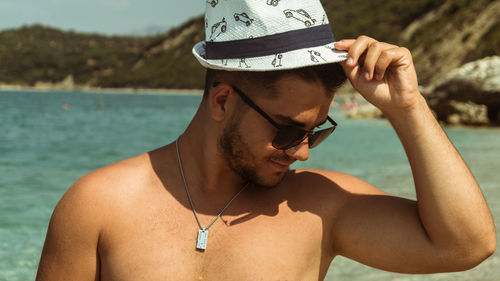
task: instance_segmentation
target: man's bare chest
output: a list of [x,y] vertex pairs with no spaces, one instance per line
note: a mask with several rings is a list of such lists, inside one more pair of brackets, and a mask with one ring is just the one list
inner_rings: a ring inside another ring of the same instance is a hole
[[[317,280],[323,273],[325,258],[325,247],[323,222],[319,216],[306,212],[291,212],[285,202],[276,207],[278,211],[272,214],[245,213],[224,215],[209,228],[207,248],[204,252],[196,249],[198,226],[191,210],[180,205],[168,207],[152,206],[138,213],[131,212],[121,220],[113,223],[103,237],[100,249],[101,280]],[[205,225],[210,222],[213,216],[200,214],[200,221]]]

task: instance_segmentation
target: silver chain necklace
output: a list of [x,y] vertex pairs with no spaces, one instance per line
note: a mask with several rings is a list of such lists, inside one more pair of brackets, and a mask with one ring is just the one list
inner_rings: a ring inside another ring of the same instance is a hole
[[188,189],[186,180],[184,174],[182,165],[180,157],[179,148],[178,144],[179,138],[176,141],[176,146],[177,158],[180,169],[181,176],[183,180],[185,189],[193,212],[199,227],[198,234],[197,243],[196,248],[200,250],[206,250],[208,238],[208,230],[229,206],[236,198],[248,185],[248,183],[233,197],[219,213],[206,227],[203,227],[200,222],[191,197]]

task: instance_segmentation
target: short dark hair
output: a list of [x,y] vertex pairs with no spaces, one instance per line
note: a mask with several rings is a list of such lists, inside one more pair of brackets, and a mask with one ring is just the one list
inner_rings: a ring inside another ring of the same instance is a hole
[[262,72],[244,71],[225,71],[221,70],[207,69],[205,82],[204,99],[208,97],[210,90],[213,85],[213,82],[226,82],[238,86],[244,86],[253,88],[268,89],[273,87],[277,81],[286,75],[297,75],[307,82],[320,81],[327,91],[327,93],[332,94],[345,82],[347,78],[340,64],[338,63],[333,63],[288,70]]

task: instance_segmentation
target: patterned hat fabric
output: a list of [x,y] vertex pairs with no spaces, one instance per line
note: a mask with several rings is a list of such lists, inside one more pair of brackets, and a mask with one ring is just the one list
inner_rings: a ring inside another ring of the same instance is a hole
[[205,28],[206,40],[194,45],[193,53],[200,63],[207,68],[231,71],[267,71],[291,69],[343,61],[347,59],[347,52],[337,51],[334,47],[335,40],[332,33],[327,16],[319,0],[206,0]]

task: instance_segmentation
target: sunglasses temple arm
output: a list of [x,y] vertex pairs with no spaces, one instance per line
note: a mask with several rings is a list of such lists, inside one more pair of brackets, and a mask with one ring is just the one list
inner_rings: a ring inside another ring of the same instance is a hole
[[251,107],[260,114],[266,119],[274,126],[279,129],[282,127],[278,124],[272,119],[262,110],[251,100],[245,95],[244,95],[242,91],[237,88],[233,86],[233,88],[238,95]]
[[335,127],[339,125],[329,116],[327,116],[327,120],[335,126]]

